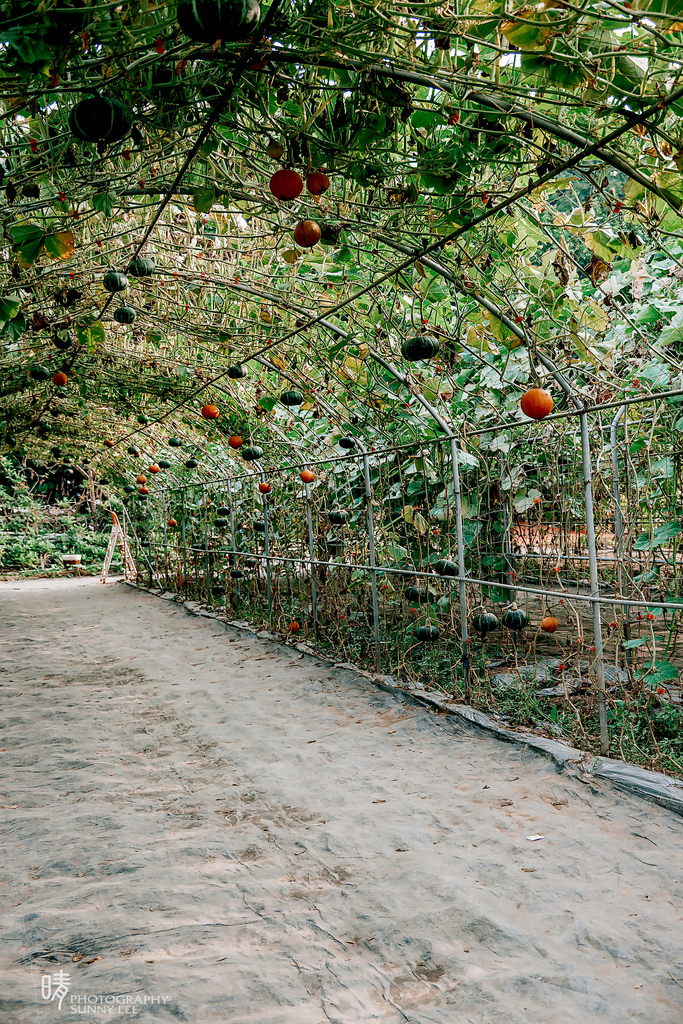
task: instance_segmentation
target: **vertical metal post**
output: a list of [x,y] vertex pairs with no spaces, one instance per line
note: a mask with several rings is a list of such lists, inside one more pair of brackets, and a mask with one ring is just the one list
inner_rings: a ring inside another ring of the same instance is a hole
[[604,667],[604,658],[599,597],[599,584],[596,539],[593,508],[592,487],[592,474],[587,412],[581,410],[580,415],[582,455],[586,522],[589,562],[594,637],[596,650],[596,677],[598,690],[601,752],[605,756],[609,753],[609,739],[606,708]]
[[183,575],[185,595],[187,596],[188,590],[188,582],[186,530],[185,503],[185,488],[181,487],[180,493],[181,499],[181,535],[182,543],[183,565]]
[[[233,567],[237,568],[237,554],[234,517],[234,511],[231,484],[230,479],[227,480],[228,490],[228,494],[230,514],[230,523],[232,546],[232,563]],[[235,594],[236,598],[235,609],[237,615],[239,608],[240,588],[239,580],[235,580]]]
[[315,547],[312,516],[311,499],[310,487],[308,483],[304,483],[307,508],[307,516],[309,543],[310,565],[311,591],[313,622],[316,639],[318,634],[317,604],[317,589],[315,575]]
[[163,532],[164,530],[164,576],[167,591],[169,588],[169,573],[168,536],[168,529],[166,505],[165,494],[165,490],[162,490],[161,496],[162,500]]
[[[269,531],[268,508],[268,495],[264,493],[262,498],[263,504],[264,530],[264,545],[267,585],[268,613],[269,623],[272,627],[272,593],[271,564],[269,556]],[[262,481],[265,482],[265,474],[262,472]]]
[[[614,498],[615,516],[616,553],[617,563],[617,584],[619,592],[623,594],[623,522],[620,501],[620,494],[619,473],[616,432],[619,421],[626,411],[626,406],[622,405],[618,410],[611,424],[610,435],[612,466],[613,494]],[[622,613],[624,617],[623,632],[625,639],[629,637],[628,614],[628,605],[622,605]],[[631,651],[628,647],[625,651],[625,657],[627,666],[631,665]]]
[[208,510],[206,498],[206,490],[205,485],[202,485],[202,502],[204,526],[204,544],[205,562],[206,582],[207,604],[213,604],[212,583],[210,575],[210,562],[208,542]]
[[470,656],[467,614],[467,596],[465,578],[465,565],[461,493],[457,444],[455,439],[451,438],[450,442],[451,458],[453,467],[454,489],[456,508],[456,529],[459,597],[461,624],[462,661],[466,697],[469,698],[470,686]]
[[363,458],[368,537],[369,547],[369,560],[371,576],[371,583],[373,618],[375,657],[376,672],[380,672],[382,666],[377,583],[377,573],[375,567],[375,553],[374,530],[372,503],[372,493],[368,455],[363,448]]

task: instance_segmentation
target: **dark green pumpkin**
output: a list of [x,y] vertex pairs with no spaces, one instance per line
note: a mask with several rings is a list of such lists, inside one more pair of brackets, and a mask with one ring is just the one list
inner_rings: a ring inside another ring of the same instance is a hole
[[53,335],[52,340],[54,345],[60,350],[64,351],[70,348],[72,344],[72,338],[66,331],[58,330]]
[[136,491],[136,487],[132,485],[126,485],[123,489],[125,493],[131,494],[135,492]]
[[248,377],[248,368],[240,363],[229,368],[227,372],[230,379],[242,379]]
[[127,450],[128,454],[138,457],[141,454],[139,449],[138,449],[134,446],[130,446]]
[[255,521],[253,524],[253,529],[257,532],[265,532],[266,526],[265,521]]
[[160,459],[158,463],[160,469],[165,470],[170,469],[172,465],[170,461],[164,459]]
[[139,494],[138,492],[137,498],[141,501],[147,501],[148,495],[144,494]]
[[502,624],[507,628],[515,632],[523,630],[528,623],[528,619],[526,613],[513,602],[507,610],[503,614],[501,618]]
[[123,273],[113,270],[108,271],[103,280],[103,285],[105,289],[111,293],[115,293],[125,290],[129,285],[128,279]]
[[216,515],[220,517],[228,517],[230,513],[230,509],[225,506],[219,506],[216,510]]
[[127,106],[116,98],[96,96],[79,102],[71,109],[68,120],[70,131],[79,139],[90,142],[102,141],[108,143],[114,142],[124,138],[130,133],[133,123],[133,114]]
[[254,446],[252,447],[247,447],[242,449],[242,456],[245,461],[255,461],[261,459],[263,456],[264,452],[262,448],[258,446]]
[[448,576],[452,577],[458,575],[458,568],[455,562],[448,559],[442,558],[435,563],[434,568],[436,573],[441,576]]
[[136,278],[140,278],[150,276],[154,274],[156,269],[155,263],[152,259],[144,257],[138,257],[129,264],[126,273]]
[[329,522],[334,525],[341,525],[347,522],[350,518],[350,514],[348,511],[339,509],[329,511],[328,516]]
[[430,595],[427,591],[414,586],[412,586],[405,589],[404,594],[405,598],[410,602],[419,603],[428,603],[430,599]]
[[114,320],[120,324],[129,324],[133,323],[136,317],[136,313],[133,308],[125,305],[123,305],[114,311]]
[[232,579],[242,579],[245,575],[243,571],[239,569],[233,569],[229,572]]
[[170,437],[167,444],[171,447],[176,448],[182,447],[182,440],[176,437]]
[[252,33],[258,25],[261,13],[259,4],[254,0],[179,0],[177,8],[177,20],[182,31],[194,41],[214,44],[217,39],[230,42],[243,39]]
[[56,458],[61,458],[63,454],[62,449],[58,446],[53,446],[51,449],[51,454]]
[[137,422],[143,425],[147,425],[150,421],[148,417],[144,414],[140,414],[137,418]]
[[486,636],[488,632],[499,628],[499,622],[497,616],[491,612],[483,611],[473,616],[472,624],[474,628],[482,637]]
[[193,469],[198,467],[199,463],[196,459],[190,458],[184,464],[187,469]]
[[345,436],[341,437],[338,443],[341,448],[347,450],[351,450],[355,448],[357,444],[356,438]]
[[228,524],[228,519],[221,517],[217,517],[214,521],[214,526],[219,529],[224,529]]
[[51,373],[48,368],[38,364],[35,364],[30,368],[29,373],[32,379],[36,381],[46,381],[51,377]]
[[301,405],[304,400],[303,396],[297,391],[291,390],[283,393],[280,397],[280,401],[287,407],[295,407]]
[[437,626],[425,624],[416,629],[414,635],[417,640],[421,642],[437,641],[439,637],[439,630]]
[[437,340],[431,337],[423,335],[418,335],[406,339],[402,344],[401,349],[402,354],[405,359],[411,362],[423,361],[431,358],[437,354],[439,350],[439,344]]

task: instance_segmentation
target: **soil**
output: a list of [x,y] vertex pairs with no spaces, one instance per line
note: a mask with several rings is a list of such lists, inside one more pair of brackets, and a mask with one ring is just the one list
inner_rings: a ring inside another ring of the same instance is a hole
[[[155,1023],[228,1024],[566,1024],[594,1019],[610,1024],[641,1020],[678,1024],[683,1014],[681,817],[576,774],[559,774],[551,762],[381,692],[360,677],[208,619],[190,616],[178,605],[89,577],[0,583],[2,732],[4,833],[0,1017],[5,1024],[52,1024],[69,1016],[144,1016]],[[62,1008],[41,993],[61,970],[70,977]]]

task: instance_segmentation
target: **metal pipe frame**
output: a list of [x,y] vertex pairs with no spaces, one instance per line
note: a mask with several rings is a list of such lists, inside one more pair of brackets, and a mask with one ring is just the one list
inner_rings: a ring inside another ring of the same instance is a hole
[[373,625],[375,656],[375,665],[377,673],[381,671],[382,662],[378,596],[376,562],[375,553],[374,522],[372,504],[372,489],[371,484],[368,453],[364,446],[357,442],[362,453],[364,472],[365,494],[371,580],[371,592],[373,615]]

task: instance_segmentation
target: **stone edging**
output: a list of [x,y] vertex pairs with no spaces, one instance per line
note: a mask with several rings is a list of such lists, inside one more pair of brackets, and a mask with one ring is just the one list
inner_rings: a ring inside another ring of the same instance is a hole
[[[401,686],[390,676],[367,672],[348,662],[335,663],[306,643],[291,645],[302,653],[326,662],[331,666],[352,671],[381,689],[412,701],[456,717],[505,741],[528,747],[552,760],[562,769],[575,769],[581,773],[610,783],[624,792],[647,799],[683,816],[683,782],[660,773],[654,772],[614,759],[593,755],[555,739],[509,730],[498,725],[486,714],[470,706],[456,703],[420,689],[410,689]],[[197,601],[176,602],[190,614],[213,619],[251,634],[257,638],[275,640],[277,636],[265,630],[258,631],[247,623],[227,620],[213,613],[205,611]],[[138,586],[133,582],[121,580],[126,585],[166,600],[176,600],[174,593]]]

